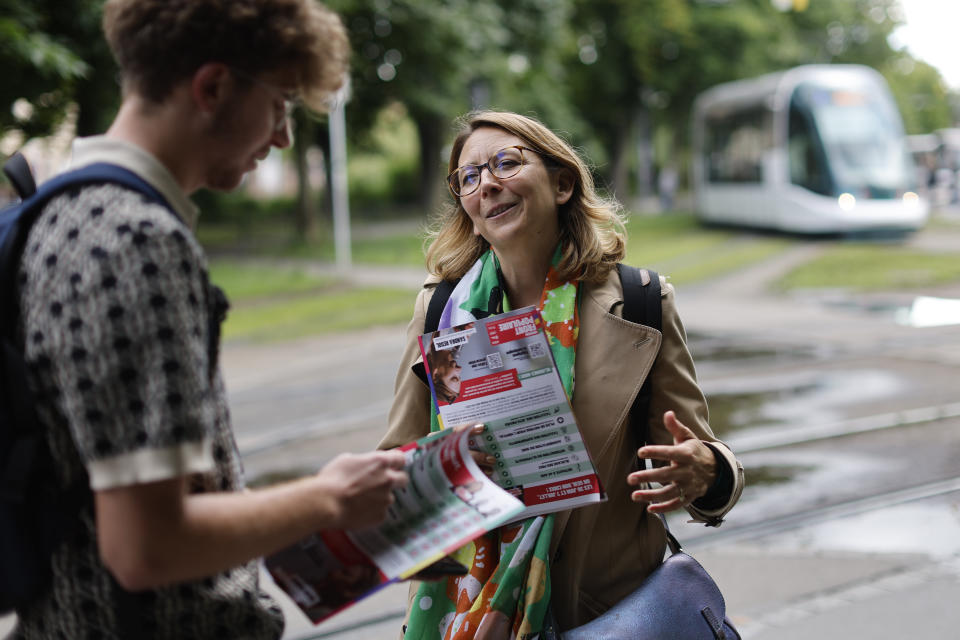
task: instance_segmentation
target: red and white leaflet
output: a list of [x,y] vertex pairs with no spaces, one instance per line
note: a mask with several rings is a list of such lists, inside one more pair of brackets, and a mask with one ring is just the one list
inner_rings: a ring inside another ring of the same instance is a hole
[[386,522],[378,527],[350,533],[351,537],[373,560],[384,573],[391,577],[407,577],[484,533],[511,519],[523,510],[523,504],[489,479],[475,463],[468,449],[469,433],[455,435],[445,430],[404,446],[410,480],[409,485],[395,493],[397,500],[389,509]]
[[481,449],[496,459],[494,482],[522,500],[527,507],[519,517],[527,517],[599,502],[606,498],[583,441],[555,364],[539,312],[532,306],[421,336],[420,343],[429,382],[443,425],[483,422],[488,431],[471,441],[471,448]]
[[354,531],[321,531],[266,558],[265,565],[277,584],[287,593],[313,622],[320,622],[391,582],[408,577],[429,566],[476,537],[513,519],[525,509],[523,503],[488,479],[475,463],[468,449],[469,433],[446,430],[428,436],[401,448],[407,459],[406,469],[411,480],[407,486],[394,492],[395,502],[389,509],[385,522],[376,527]]

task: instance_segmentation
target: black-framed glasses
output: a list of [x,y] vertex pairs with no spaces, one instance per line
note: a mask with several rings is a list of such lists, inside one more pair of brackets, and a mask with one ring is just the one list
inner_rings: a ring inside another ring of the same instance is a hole
[[268,92],[272,97],[275,105],[283,105],[276,109],[277,116],[275,128],[278,132],[286,127],[294,111],[303,104],[295,92],[278,87],[238,68],[230,67],[231,73],[246,82],[259,86]]
[[519,145],[515,145],[500,150],[491,156],[486,163],[479,165],[465,164],[448,175],[447,179],[449,187],[455,196],[460,197],[472,194],[479,188],[483,169],[488,169],[492,175],[499,179],[507,179],[516,175],[526,163],[524,156],[524,150],[537,154],[536,150]]

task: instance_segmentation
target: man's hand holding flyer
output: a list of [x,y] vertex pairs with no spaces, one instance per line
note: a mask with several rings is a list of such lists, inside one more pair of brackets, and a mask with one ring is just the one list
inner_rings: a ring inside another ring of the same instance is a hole
[[406,455],[410,484],[394,492],[395,500],[384,523],[376,527],[352,531],[321,531],[266,558],[265,565],[275,581],[315,624],[391,582],[409,578],[424,569],[428,570],[450,553],[478,536],[515,518],[524,508],[522,503],[492,482],[475,463],[468,449],[469,431],[443,430],[400,448]]

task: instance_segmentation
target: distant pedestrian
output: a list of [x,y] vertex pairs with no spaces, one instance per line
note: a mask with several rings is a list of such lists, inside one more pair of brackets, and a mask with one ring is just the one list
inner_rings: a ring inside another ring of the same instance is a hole
[[121,70],[123,101],[106,135],[75,141],[73,167],[106,161],[134,172],[159,192],[170,206],[148,203],[139,193],[114,184],[91,185],[58,196],[46,206],[28,238],[19,293],[23,344],[39,415],[55,465],[56,483],[76,499],[68,506],[77,517],[51,561],[53,580],[41,597],[18,610],[14,639],[78,638],[169,639],[279,639],[284,625],[281,610],[259,587],[257,559],[322,528],[358,528],[382,521],[395,487],[405,484],[402,453],[386,452],[338,456],[316,475],[280,486],[245,493],[217,357],[218,321],[225,309],[208,278],[205,256],[192,231],[199,214],[187,196],[199,188],[232,189],[272,148],[289,146],[288,111],[297,99],[318,110],[341,84],[348,57],[347,37],[338,16],[312,0],[108,0],[104,6],[103,30]]
[[660,203],[661,212],[668,212],[673,211],[674,207],[676,191],[678,186],[678,175],[676,170],[671,163],[660,168],[658,176],[658,192]]

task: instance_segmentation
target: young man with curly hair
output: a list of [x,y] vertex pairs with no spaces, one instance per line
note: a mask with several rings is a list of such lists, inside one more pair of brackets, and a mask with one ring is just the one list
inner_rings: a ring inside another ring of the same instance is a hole
[[51,559],[53,580],[39,598],[19,609],[13,638],[280,638],[284,624],[281,611],[259,587],[257,559],[322,528],[354,528],[375,524],[384,517],[392,489],[405,483],[402,453],[382,452],[337,457],[316,475],[265,489],[245,492],[216,355],[217,316],[223,311],[208,277],[204,254],[193,233],[198,211],[187,196],[199,188],[232,189],[272,148],[289,146],[288,111],[296,99],[319,111],[343,81],[349,47],[340,18],[313,0],[108,0],[104,5],[103,30],[121,70],[123,101],[107,134],[75,141],[73,168],[106,161],[134,172],[161,195],[167,207],[117,184],[93,184],[61,194],[48,203],[28,236],[18,291],[24,351],[57,482],[73,500],[74,523]]

